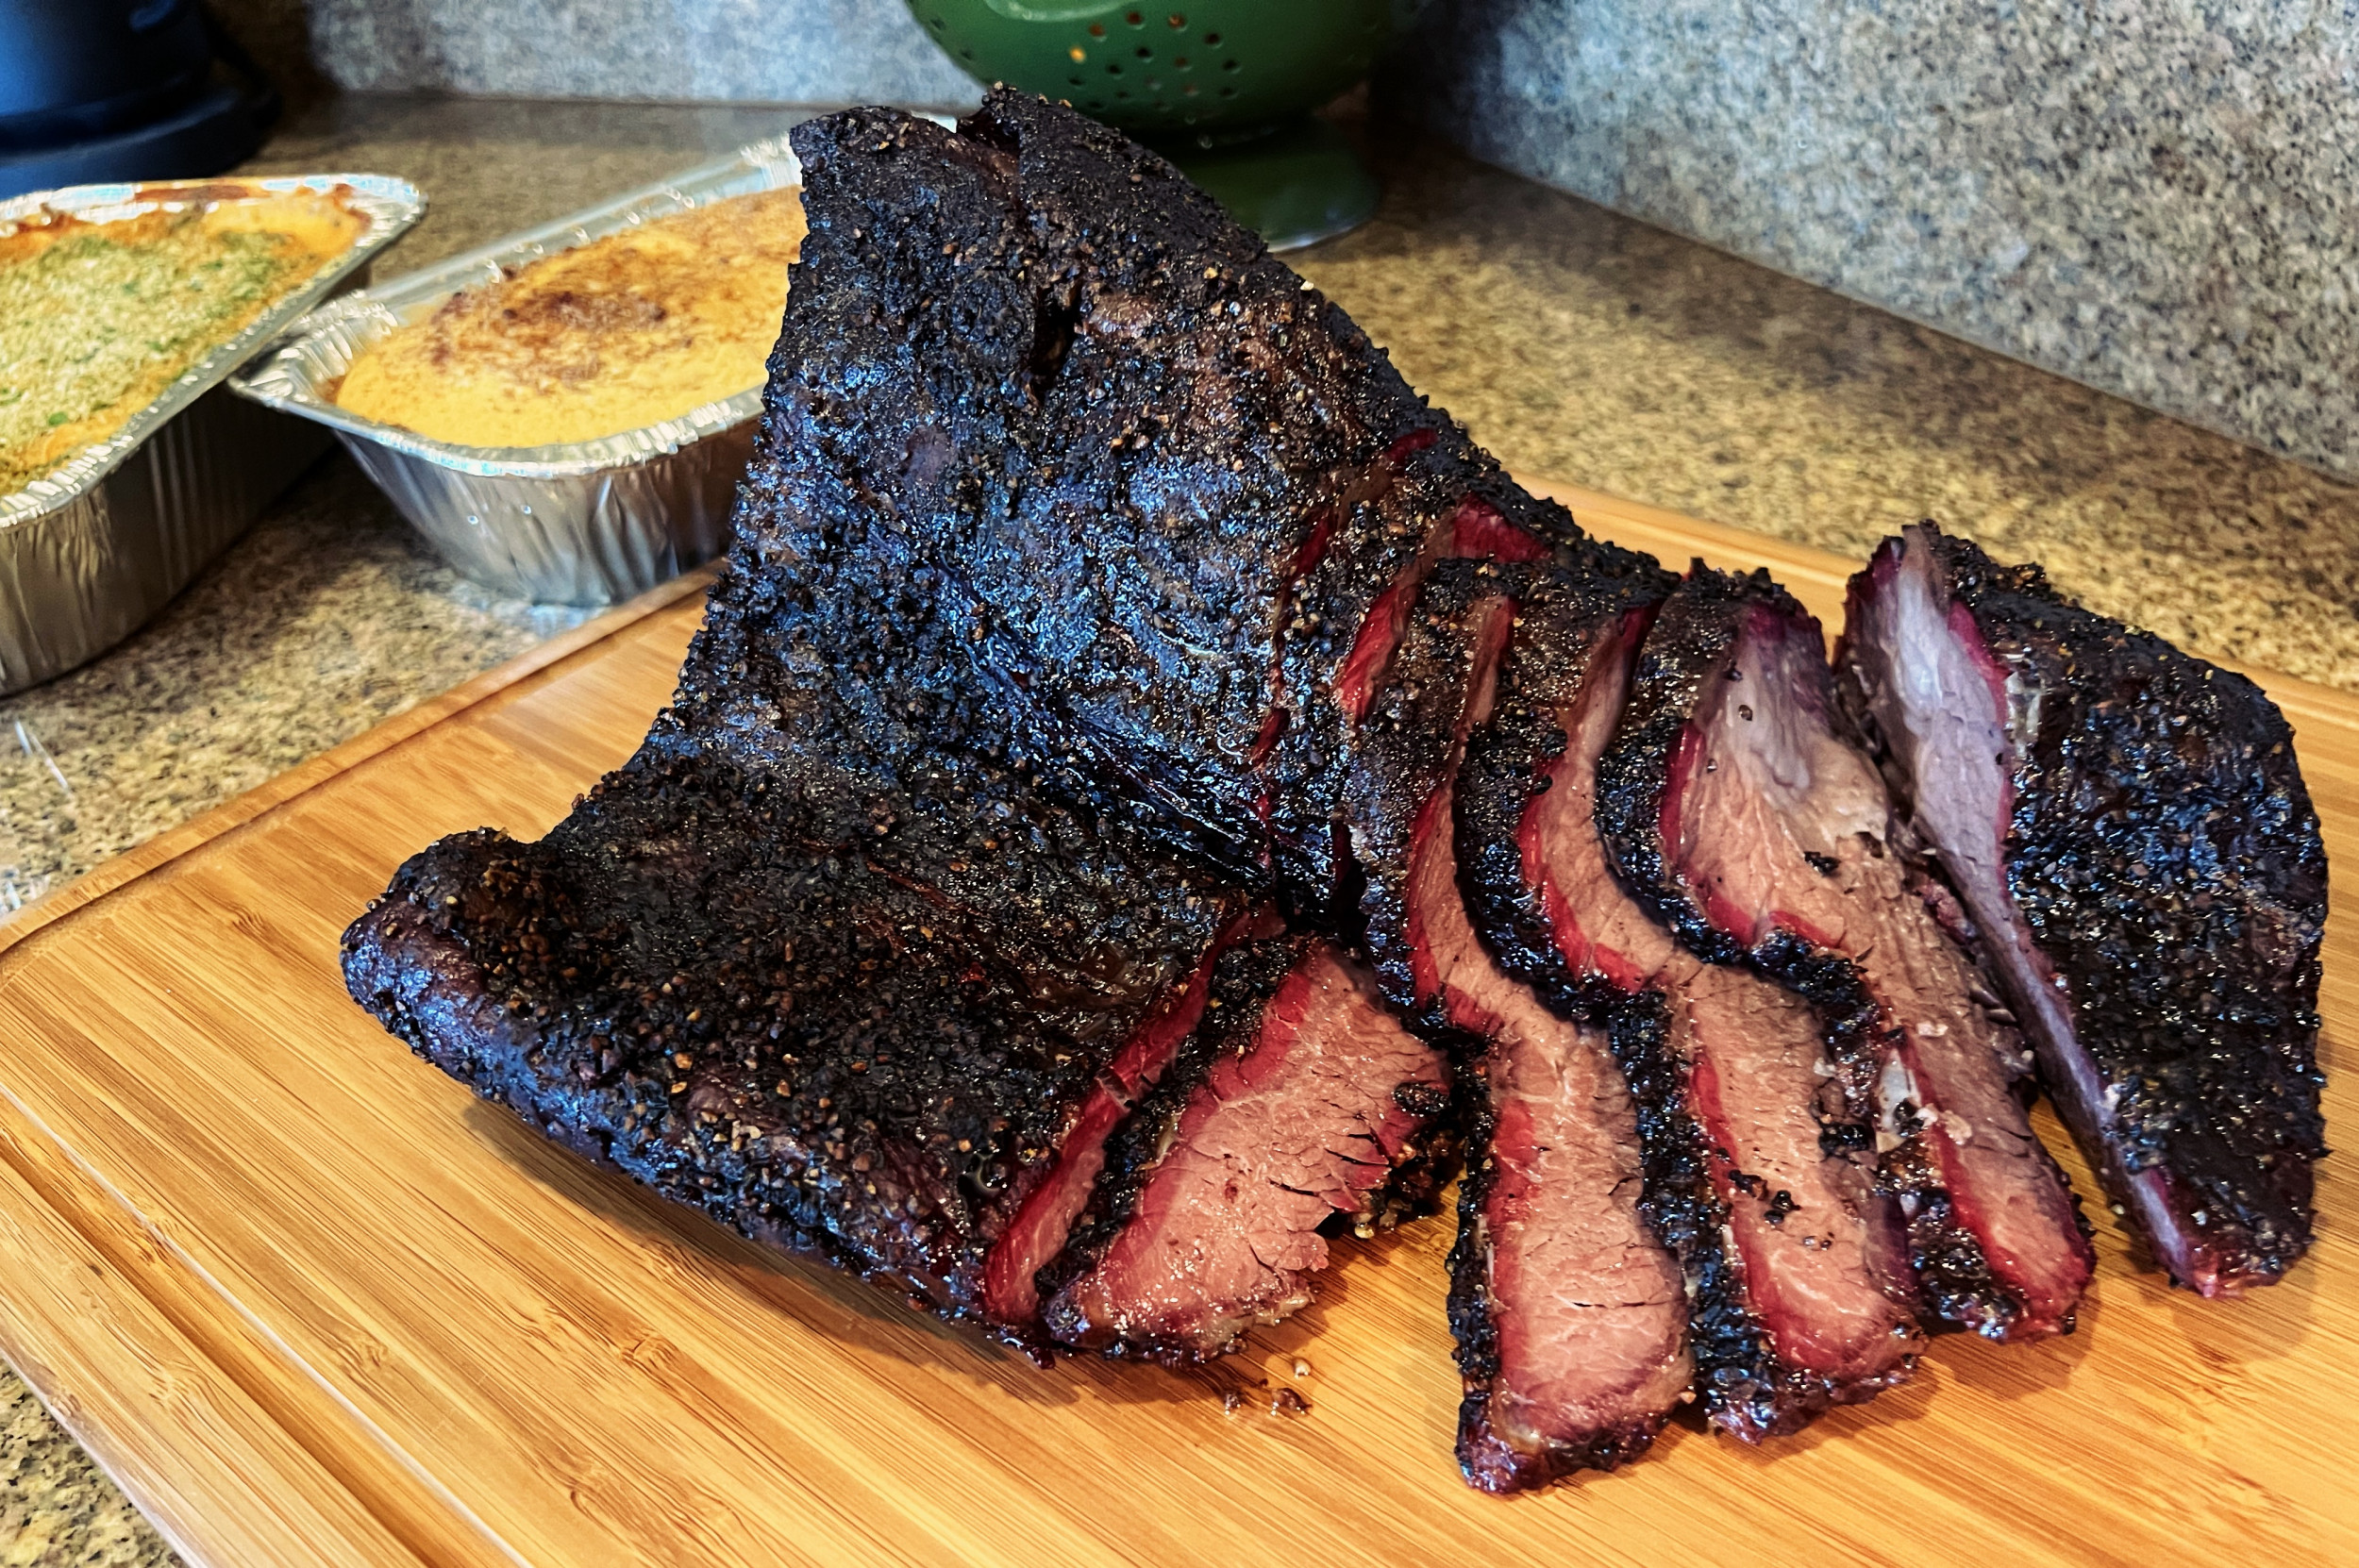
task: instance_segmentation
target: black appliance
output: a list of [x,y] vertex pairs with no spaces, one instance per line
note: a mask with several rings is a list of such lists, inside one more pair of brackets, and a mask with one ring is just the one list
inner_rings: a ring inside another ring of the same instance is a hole
[[277,98],[249,58],[217,26],[197,0],[0,0],[0,197],[74,184],[201,176],[225,171],[252,154],[277,109]]

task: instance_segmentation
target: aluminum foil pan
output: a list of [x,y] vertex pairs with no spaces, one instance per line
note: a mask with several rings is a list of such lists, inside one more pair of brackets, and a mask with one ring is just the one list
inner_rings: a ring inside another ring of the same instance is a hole
[[326,175],[92,185],[0,200],[0,228],[47,209],[97,223],[126,219],[176,201],[345,187],[366,227],[347,253],[194,365],[116,432],[18,492],[0,497],[0,696],[39,683],[104,653],[146,622],[244,530],[260,511],[327,443],[315,430],[237,401],[219,388],[228,372],[339,289],[421,216],[425,201],[412,185],[387,175]]
[[334,388],[363,346],[428,314],[463,287],[498,281],[506,269],[694,207],[736,195],[799,183],[801,167],[783,136],[750,144],[731,157],[348,297],[311,313],[230,382],[236,392],[331,427],[398,509],[461,573],[499,593],[545,602],[594,607],[625,600],[723,551],[736,489],[750,459],[761,395],[758,386],[660,424],[596,441],[533,447],[472,447],[434,441],[407,429],[355,416],[333,402]]

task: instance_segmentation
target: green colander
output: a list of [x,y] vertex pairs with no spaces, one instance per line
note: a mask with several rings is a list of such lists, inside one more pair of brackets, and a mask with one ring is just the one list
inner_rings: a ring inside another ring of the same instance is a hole
[[961,67],[983,83],[1001,82],[1058,98],[1153,145],[1278,249],[1306,244],[1353,227],[1374,211],[1377,183],[1340,132],[1310,112],[1364,76],[1394,35],[1402,0],[1170,0],[1154,7],[1103,0],[909,0],[912,14]]

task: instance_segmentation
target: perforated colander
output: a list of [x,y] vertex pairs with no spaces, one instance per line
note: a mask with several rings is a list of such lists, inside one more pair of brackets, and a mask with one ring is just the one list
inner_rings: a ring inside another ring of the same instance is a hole
[[1258,128],[1326,102],[1365,75],[1393,34],[1392,0],[1186,0],[1151,7],[1106,0],[911,0],[918,20],[962,67],[984,82],[1002,81],[1067,101],[1094,117],[1135,133],[1213,133]]
[[1170,0],[1155,7],[1108,0],[909,0],[914,17],[963,70],[986,85],[999,81],[1058,99],[1154,144],[1276,247],[1304,243],[1354,225],[1375,207],[1376,184],[1341,136],[1309,114],[1365,75],[1414,3],[1393,0]]

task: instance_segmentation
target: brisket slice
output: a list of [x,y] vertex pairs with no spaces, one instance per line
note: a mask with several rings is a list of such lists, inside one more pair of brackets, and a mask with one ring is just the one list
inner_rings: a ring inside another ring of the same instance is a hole
[[1921,1341],[1910,1304],[1908,1257],[1870,1164],[1840,1142],[1854,1124],[1827,1081],[1815,1013],[1793,990],[1729,967],[1696,965],[1666,986],[1634,994],[1610,1013],[1613,1043],[1636,1104],[1645,1154],[1647,1218],[1686,1270],[1698,1388],[1714,1425],[1749,1443],[1794,1431],[1831,1406],[1864,1402],[1910,1376]]
[[1522,626],[1502,664],[1493,711],[1472,733],[1459,776],[1458,856],[1469,908],[1497,962],[1572,1017],[1641,990],[1669,966],[1679,948],[1667,929],[1629,897],[1615,879],[1596,829],[1597,767],[1622,717],[1631,666],[1646,632],[1677,581],[1667,575],[1607,597],[1559,585],[1522,605]]
[[1021,1200],[986,1259],[982,1315],[996,1326],[1029,1326],[1040,1320],[1043,1304],[1039,1277],[1062,1259],[1075,1226],[1088,1207],[1106,1167],[1109,1141],[1148,1092],[1163,1078],[1184,1045],[1196,1035],[1210,1002],[1216,962],[1240,939],[1266,940],[1280,934],[1275,918],[1259,909],[1238,915],[1213,938],[1193,974],[1139,1024],[1094,1084],[1060,1141],[1049,1167]]
[[[1594,816],[1598,762],[1620,721],[1631,663],[1661,593],[1560,587],[1526,598],[1487,722],[1476,726],[1459,779],[1458,844],[1468,898],[1493,951],[1566,1017],[1595,1019],[1626,1073],[1643,1154],[1643,1214],[1680,1261],[1689,1288],[1698,1388],[1715,1425],[1750,1441],[1795,1428],[1830,1404],[1863,1401],[1908,1376],[1916,1349],[1905,1253],[1894,1205],[1875,1191],[1867,1131],[1827,1076],[1821,1027],[1813,1010],[1783,984],[1744,971],[1698,964],[1621,887],[1608,867]],[[1484,1180],[1481,1163],[1470,1160],[1470,1190]]]
[[1167,1080],[1116,1132],[1108,1148],[1109,1171],[1075,1237],[1068,1262],[1080,1264],[1046,1309],[1050,1334],[1067,1345],[1183,1362],[1224,1353],[1247,1327],[1279,1321],[1310,1300],[1310,1276],[1329,1261],[1322,1230],[1340,1218],[1363,1233],[1394,1217],[1380,1211],[1404,1167],[1416,1171],[1413,1196],[1430,1201],[1440,1165],[1419,1141],[1448,1104],[1448,1070],[1438,1053],[1403,1028],[1383,1004],[1370,975],[1324,941],[1297,938],[1232,947],[1214,963],[1206,1017]]
[[1937,915],[1938,892],[1913,874],[1882,782],[1840,719],[1816,622],[1762,573],[1747,578],[1698,570],[1666,601],[1645,643],[1621,727],[1599,767],[1598,820],[1609,853],[1631,889],[1700,957],[1747,963],[1793,984],[1820,1007],[1839,1078],[1859,1109],[1872,1109],[1882,1178],[1907,1216],[1910,1258],[1930,1317],[2002,1340],[2067,1331],[2093,1259],[2069,1188],[2031,1128],[2011,1084],[2030,1064],[2020,1039]]
[[1875,737],[1892,786],[1964,902],[2008,1001],[2037,1049],[2044,1082],[2116,1202],[2134,1216],[2172,1277],[2208,1296],[2276,1280],[2307,1247],[2312,1236],[2312,1161],[2323,1155],[2316,1006],[2327,883],[2323,848],[2283,715],[2252,683],[2061,598],[2035,566],[2006,567],[1927,523],[1886,543],[1851,585],[1849,622],[1838,659],[1846,698]]
[[[1350,799],[1398,799],[1391,808],[1350,809],[1368,949],[1394,1001],[1461,1043],[1476,1065],[1468,1179],[1461,1193],[1461,1238],[1453,1252],[1451,1313],[1465,1386],[1457,1450],[1470,1482],[1491,1492],[1537,1485],[1576,1467],[1608,1468],[1641,1454],[1690,1385],[1684,1293],[1677,1264],[1640,1216],[1641,1159],[1633,1111],[1603,1031],[1555,1015],[1521,982],[1501,972],[1477,938],[1459,888],[1453,828],[1453,781],[1469,730],[1486,720],[1521,601],[1549,568],[1454,559],[1438,563],[1393,633],[1390,675],[1360,717]],[[1598,581],[1595,597],[1627,596],[1629,588]]]
[[[765,427],[736,522],[776,588],[816,592],[847,578],[883,578],[958,626],[970,684],[992,698],[1047,786],[1086,807],[1145,815],[1173,846],[1246,884],[1271,890],[1312,925],[1348,933],[1355,918],[1344,798],[1359,714],[1384,686],[1397,633],[1424,575],[1450,558],[1540,559],[1619,571],[1632,559],[1587,540],[1563,509],[1522,492],[1445,415],[1426,406],[1351,322],[1160,158],[1057,104],[998,91],[957,132],[887,109],[852,110],[796,126],[810,226],[771,371]],[[719,699],[758,717],[764,648],[761,616],[721,606],[708,632],[716,664],[745,662],[751,676]]]

